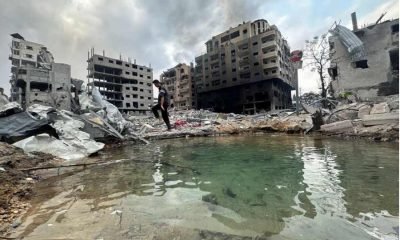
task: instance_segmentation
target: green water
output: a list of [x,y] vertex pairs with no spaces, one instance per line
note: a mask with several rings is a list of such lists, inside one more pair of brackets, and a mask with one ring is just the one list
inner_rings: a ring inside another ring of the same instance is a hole
[[294,136],[264,135],[253,136],[182,139],[160,141],[147,146],[129,146],[108,151],[100,155],[101,159],[126,159],[118,163],[93,167],[48,179],[38,184],[37,195],[33,200],[34,207],[25,217],[21,226],[16,229],[14,236],[23,236],[27,239],[251,239],[257,237],[261,239],[398,239],[398,199],[399,195],[398,144],[374,143]]

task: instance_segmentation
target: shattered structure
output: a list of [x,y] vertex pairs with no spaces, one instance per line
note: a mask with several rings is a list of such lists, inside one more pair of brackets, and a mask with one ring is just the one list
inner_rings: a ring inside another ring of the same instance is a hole
[[91,51],[88,55],[88,77],[93,85],[99,88],[100,92],[104,99],[115,105],[122,112],[127,113],[146,114],[150,112],[150,107],[153,103],[153,89],[152,85],[153,77],[153,73],[152,68],[136,64],[136,59],[132,64],[130,60],[124,62],[121,57],[118,59],[107,57],[103,51],[103,55],[96,55],[93,48]]
[[[24,109],[34,104],[40,104],[66,110],[71,110],[71,102],[73,99],[71,92],[75,86],[72,82],[71,75],[71,69],[70,65],[62,63],[55,63],[52,54],[43,45],[25,40],[20,34],[16,33],[11,35],[12,39],[10,60],[12,65],[11,70],[12,75],[10,80],[11,88],[11,101],[15,101],[21,104]],[[83,81],[75,79],[74,83],[81,85]]]
[[330,32],[334,35],[330,37],[331,65],[329,69],[329,74],[331,78],[331,84],[334,95],[336,97],[343,93],[350,92],[354,94],[359,98],[363,100],[372,100],[378,96],[385,96],[398,93],[399,75],[399,19],[379,23],[381,17],[375,24],[359,29],[357,25],[356,14],[352,13],[353,27],[353,32],[342,25],[338,25]]
[[222,112],[230,112],[252,114],[262,111],[288,108],[291,104],[291,97],[290,92],[296,83],[297,73],[290,61],[290,48],[287,41],[283,38],[279,30],[275,25],[270,25],[264,18],[253,22],[245,22],[218,35],[214,36],[206,43],[207,53],[195,58],[195,81],[197,89],[197,107]]
[[192,63],[190,66],[184,63],[181,63],[176,66],[165,71],[160,75],[160,80],[164,85],[170,95],[171,102],[171,106],[178,110],[185,110],[197,107],[196,106],[195,85],[194,87],[193,75],[194,69]]

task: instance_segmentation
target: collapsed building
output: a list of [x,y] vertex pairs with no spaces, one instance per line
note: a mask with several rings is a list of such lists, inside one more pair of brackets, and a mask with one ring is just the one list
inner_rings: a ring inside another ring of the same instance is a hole
[[104,50],[102,56],[94,53],[93,47],[89,53],[88,51],[88,79],[90,87],[94,86],[99,88],[99,90],[104,99],[116,106],[121,112],[135,114],[141,114],[145,115],[150,113],[150,106],[153,105],[153,89],[152,85],[153,77],[153,72],[152,68],[136,64],[136,60],[132,63],[129,58],[128,61],[123,61],[121,55],[119,59],[112,58],[105,56]]
[[170,95],[170,102],[171,106],[178,110],[185,110],[197,107],[196,106],[196,97],[194,81],[193,82],[194,74],[193,76],[194,71],[193,64],[188,65],[184,63],[180,63],[174,67],[167,70],[163,72],[160,76],[160,80],[168,91]]
[[297,78],[297,72],[290,61],[290,47],[275,25],[270,25],[264,18],[253,22],[246,22],[213,37],[206,42],[207,52],[195,58],[195,81],[197,93],[197,107],[222,112],[230,112],[252,114],[262,111],[288,108],[291,104],[291,92],[294,88]]
[[335,97],[339,96],[343,93],[352,93],[362,100],[372,100],[379,96],[385,96],[394,94],[398,94],[399,88],[399,21],[398,19],[381,22],[383,15],[373,24],[362,28],[358,28],[356,14],[352,13],[353,31],[343,26],[338,25],[331,31],[332,35],[329,39],[330,45],[331,65],[328,71],[331,78],[331,87]]
[[40,104],[66,110],[72,110],[77,105],[78,93],[83,82],[82,80],[74,79],[71,78],[71,69],[70,65],[62,63],[55,63],[53,56],[44,45],[25,40],[19,33],[12,34],[11,53],[9,57],[11,61],[11,91],[10,100],[18,102],[24,109],[34,104]]

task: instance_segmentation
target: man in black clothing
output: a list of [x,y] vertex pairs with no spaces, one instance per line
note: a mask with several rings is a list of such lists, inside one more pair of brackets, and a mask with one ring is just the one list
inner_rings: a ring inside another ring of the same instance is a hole
[[161,110],[161,114],[164,121],[167,126],[168,130],[171,130],[171,127],[168,115],[168,111],[167,111],[169,104],[169,96],[167,90],[163,87],[162,86],[159,80],[154,80],[153,83],[159,90],[158,101],[157,105],[153,106],[152,109],[153,112],[156,118],[159,119],[159,115],[158,110]]

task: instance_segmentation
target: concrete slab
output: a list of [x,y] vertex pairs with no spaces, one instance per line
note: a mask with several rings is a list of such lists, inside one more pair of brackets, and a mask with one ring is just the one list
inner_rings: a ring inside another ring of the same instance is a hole
[[369,105],[365,106],[364,106],[359,109],[358,113],[358,117],[360,120],[363,116],[368,115],[370,114],[371,110],[371,106],[367,106]]
[[370,115],[366,115],[362,117],[363,125],[366,126],[382,125],[385,124],[399,123],[399,114],[395,112],[393,113],[376,114]]
[[350,131],[354,131],[353,128],[353,124],[351,120],[346,120],[342,121],[336,122],[330,124],[326,124],[321,126],[321,131],[326,132],[333,132],[338,133]]
[[374,104],[373,106],[370,113],[371,115],[374,114],[381,114],[388,113],[390,112],[390,108],[388,104],[386,102],[382,102],[384,103]]

